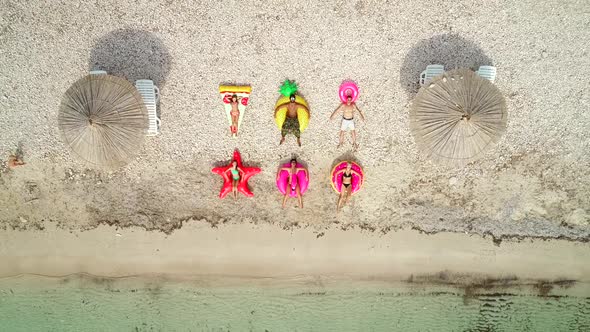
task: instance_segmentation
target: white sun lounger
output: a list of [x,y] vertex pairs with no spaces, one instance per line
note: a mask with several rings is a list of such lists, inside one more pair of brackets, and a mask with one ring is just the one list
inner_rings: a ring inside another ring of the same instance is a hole
[[433,65],[428,65],[424,71],[420,74],[420,85],[422,86],[424,85],[435,77],[440,75],[444,73],[444,65],[435,64]]
[[92,70],[94,71],[90,71],[89,74],[94,75],[100,75],[105,74],[106,76],[107,72],[106,71],[100,70]]
[[496,74],[496,67],[492,66],[480,66],[478,70],[475,72],[481,77],[487,79],[491,82],[493,83],[495,82]]
[[154,85],[153,80],[138,80],[134,83],[137,89],[141,95],[148,112],[148,125],[147,136],[154,136],[159,134],[159,129],[161,124],[161,120],[157,116],[157,103],[160,95],[158,87]]

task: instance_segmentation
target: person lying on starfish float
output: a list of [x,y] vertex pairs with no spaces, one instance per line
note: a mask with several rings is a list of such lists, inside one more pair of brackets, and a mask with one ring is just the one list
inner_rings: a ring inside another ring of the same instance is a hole
[[225,172],[230,172],[232,177],[232,193],[234,197],[234,200],[237,200],[237,196],[238,192],[237,187],[238,189],[238,184],[244,172],[239,166],[238,168],[238,164],[236,160],[232,160],[232,168],[230,168]]
[[260,173],[261,169],[256,167],[247,167],[242,164],[241,156],[237,150],[235,150],[232,161],[226,166],[216,167],[212,169],[212,172],[219,175],[223,178],[223,185],[219,194],[219,198],[223,198],[232,191],[235,200],[238,191],[248,197],[252,197],[254,195],[248,187],[248,180],[254,175]]

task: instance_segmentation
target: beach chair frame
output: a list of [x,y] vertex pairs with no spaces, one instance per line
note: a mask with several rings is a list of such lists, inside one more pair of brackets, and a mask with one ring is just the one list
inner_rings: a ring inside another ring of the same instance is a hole
[[160,133],[161,121],[157,114],[157,104],[159,100],[160,96],[159,88],[156,86],[152,80],[142,79],[144,80],[138,80],[135,82],[135,86],[139,92],[142,97],[148,112],[148,127],[146,135],[149,136],[155,136]]
[[428,65],[424,71],[420,74],[420,85],[423,86],[425,85],[431,80],[435,77],[443,74],[445,70],[443,65],[438,64],[434,64],[432,65]]
[[481,77],[487,79],[491,82],[494,83],[496,78],[497,69],[493,66],[480,66],[478,70],[475,72]]

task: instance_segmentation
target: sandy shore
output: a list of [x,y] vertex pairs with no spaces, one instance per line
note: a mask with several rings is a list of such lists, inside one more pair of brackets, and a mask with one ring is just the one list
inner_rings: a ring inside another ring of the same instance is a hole
[[587,245],[560,240],[542,241],[506,241],[498,248],[490,239],[446,232],[428,236],[415,231],[402,231],[379,235],[373,233],[333,229],[319,233],[308,228],[287,230],[275,225],[223,225],[212,229],[208,223],[195,221],[168,236],[160,232],[149,232],[134,228],[121,229],[105,226],[86,232],[72,232],[56,228],[34,232],[7,231],[0,234],[0,278],[21,274],[36,274],[59,276],[82,272],[101,276],[162,275],[173,278],[213,276],[259,278],[304,277],[335,277],[359,280],[417,280],[446,271],[450,274],[478,277],[555,280],[562,279],[590,282],[590,252]]

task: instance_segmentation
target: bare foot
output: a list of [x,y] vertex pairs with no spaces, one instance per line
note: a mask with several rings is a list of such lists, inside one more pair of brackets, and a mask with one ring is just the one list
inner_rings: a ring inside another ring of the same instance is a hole
[[298,146],[302,147],[301,146],[301,143],[300,138],[297,138],[297,142]]
[[356,151],[358,150],[359,146],[359,144],[355,143],[353,145],[353,151],[357,152]]
[[338,148],[342,147],[343,143],[344,142],[339,142],[337,146],[337,148]]
[[284,142],[285,141],[285,137],[282,137],[280,141],[279,145],[282,145]]

